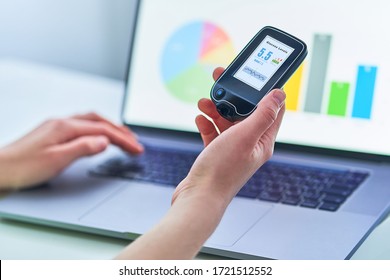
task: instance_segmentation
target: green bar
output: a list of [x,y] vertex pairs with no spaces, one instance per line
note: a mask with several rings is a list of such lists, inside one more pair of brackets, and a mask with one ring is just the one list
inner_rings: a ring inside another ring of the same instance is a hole
[[331,85],[330,97],[328,107],[328,115],[341,116],[346,116],[348,97],[350,85],[349,83],[339,82],[332,82]]

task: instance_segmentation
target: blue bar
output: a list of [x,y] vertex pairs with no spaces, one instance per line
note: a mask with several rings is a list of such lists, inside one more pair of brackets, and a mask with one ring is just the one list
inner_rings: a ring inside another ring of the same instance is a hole
[[356,84],[355,95],[353,105],[352,117],[370,119],[371,115],[373,100],[375,84],[376,79],[377,67],[373,66],[359,66],[358,71]]

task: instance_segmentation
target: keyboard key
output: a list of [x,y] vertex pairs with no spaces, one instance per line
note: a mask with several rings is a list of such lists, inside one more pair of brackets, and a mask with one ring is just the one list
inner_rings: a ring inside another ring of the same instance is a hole
[[319,208],[320,210],[335,211],[341,206],[338,204],[330,203],[326,202],[322,204]]
[[302,194],[302,190],[298,189],[292,190],[291,189],[287,189],[284,193],[288,196],[301,196]]
[[307,200],[303,201],[300,205],[300,206],[310,208],[317,208],[319,204],[319,202],[315,200]]
[[279,194],[274,194],[266,192],[261,193],[258,197],[261,200],[273,202],[277,202],[283,197]]
[[125,171],[127,172],[122,172],[121,171],[120,176],[127,179],[141,179],[145,176],[142,176],[140,173],[131,171]]
[[324,189],[322,192],[329,195],[335,195],[344,197],[348,197],[351,193],[352,191],[348,189],[342,188],[335,188],[331,187],[333,188]]
[[304,193],[303,192],[302,196],[304,199],[309,200],[319,200],[322,196],[322,194],[316,191],[309,191]]
[[258,192],[254,192],[249,190],[244,189],[246,190],[240,190],[237,194],[237,196],[249,198],[256,198],[258,196]]
[[336,204],[340,204],[344,202],[345,201],[345,197],[332,195],[325,195],[323,199],[322,200],[322,201]]
[[300,197],[285,197],[280,201],[284,204],[294,205],[298,205],[300,201]]

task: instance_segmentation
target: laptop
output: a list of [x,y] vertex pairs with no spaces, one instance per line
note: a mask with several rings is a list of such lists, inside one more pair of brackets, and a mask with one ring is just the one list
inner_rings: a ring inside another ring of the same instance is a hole
[[[175,185],[185,176],[194,160],[202,149],[202,143],[193,121],[198,112],[196,104],[199,98],[208,96],[212,84],[211,73],[215,67],[228,65],[238,52],[261,27],[268,25],[275,26],[301,38],[308,44],[309,56],[285,86],[287,110],[273,158],[259,169],[233,200],[217,229],[204,245],[202,252],[233,258],[300,259],[349,259],[379,222],[386,217],[390,204],[390,119],[388,113],[389,67],[383,59],[390,47],[390,37],[386,38],[375,28],[377,20],[388,21],[388,17],[377,15],[387,10],[378,8],[375,13],[367,13],[365,4],[354,2],[352,15],[343,13],[351,8],[347,3],[333,0],[313,3],[301,0],[291,1],[242,1],[172,0],[166,1],[144,0],[135,2],[136,13],[122,114],[123,123],[135,131],[146,148],[145,154],[139,157],[132,157],[113,147],[102,155],[79,160],[58,177],[46,184],[30,190],[15,192],[0,200],[0,217],[128,239],[133,239],[147,231],[161,219],[169,208]],[[385,5],[386,1],[374,1],[379,5]]]

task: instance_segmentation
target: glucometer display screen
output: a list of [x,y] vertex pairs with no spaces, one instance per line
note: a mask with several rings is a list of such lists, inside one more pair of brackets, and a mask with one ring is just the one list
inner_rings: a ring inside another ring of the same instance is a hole
[[272,76],[281,66],[291,54],[294,50],[294,49],[267,35],[265,38],[250,56],[234,74],[233,76],[239,80],[258,90],[262,89]]

